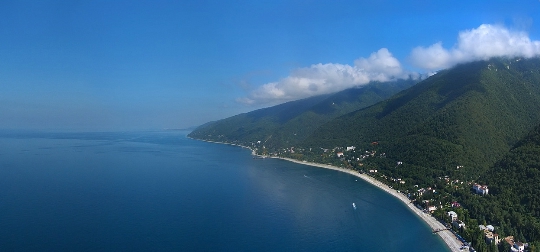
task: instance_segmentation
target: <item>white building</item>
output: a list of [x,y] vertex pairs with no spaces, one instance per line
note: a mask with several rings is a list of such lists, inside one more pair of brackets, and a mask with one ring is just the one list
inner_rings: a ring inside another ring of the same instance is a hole
[[486,243],[490,244],[491,243],[495,243],[495,245],[497,245],[501,242],[500,241],[499,235],[487,230],[488,229],[484,230],[485,237]]
[[474,189],[476,193],[482,195],[487,195],[489,190],[487,185],[474,184],[473,187],[473,191]]
[[457,213],[453,212],[455,211],[450,211],[446,214],[448,214],[448,216],[450,216],[452,222],[456,221],[458,220],[458,216]]
[[519,242],[515,242],[511,248],[512,252],[513,251],[521,252],[525,250],[525,245],[523,243]]
[[452,224],[457,228],[461,228],[465,229],[465,223],[459,220],[456,220],[455,222],[454,220]]

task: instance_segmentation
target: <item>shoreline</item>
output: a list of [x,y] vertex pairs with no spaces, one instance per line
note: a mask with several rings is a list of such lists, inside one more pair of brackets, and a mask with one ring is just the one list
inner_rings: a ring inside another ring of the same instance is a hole
[[[320,168],[333,170],[350,174],[363,180],[375,186],[393,196],[399,200],[409,208],[414,213],[430,227],[432,231],[436,230],[447,229],[444,225],[434,218],[431,214],[427,214],[423,212],[411,203],[409,199],[404,195],[389,187],[385,184],[367,175],[352,170],[341,168],[335,166],[304,161],[301,161],[289,158],[277,157],[269,157],[267,158],[279,159],[299,164]],[[451,251],[462,251],[461,248],[463,245],[452,232],[447,230],[437,232],[437,233]]]
[[[446,229],[444,225],[437,220],[430,214],[425,213],[412,204],[408,198],[404,195],[389,187],[385,184],[368,175],[360,173],[359,172],[330,165],[297,160],[290,158],[265,156],[257,155],[253,149],[249,147],[236,144],[204,140],[200,139],[193,139],[211,143],[223,144],[241,147],[251,150],[252,156],[255,156],[265,158],[279,159],[295,163],[319,168],[328,169],[350,174],[351,175],[359,178],[386,192],[399,200],[404,204],[433,230],[431,231]],[[463,244],[450,230],[444,230],[437,233],[450,250],[451,251],[462,251],[461,248]]]

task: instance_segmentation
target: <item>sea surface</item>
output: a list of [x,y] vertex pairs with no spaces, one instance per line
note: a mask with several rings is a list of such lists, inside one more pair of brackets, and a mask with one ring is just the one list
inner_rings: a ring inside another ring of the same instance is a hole
[[0,251],[416,251],[448,251],[442,240],[401,202],[377,188],[349,174],[273,159],[253,159],[248,149],[187,139],[185,131],[111,133],[77,133],[0,131]]

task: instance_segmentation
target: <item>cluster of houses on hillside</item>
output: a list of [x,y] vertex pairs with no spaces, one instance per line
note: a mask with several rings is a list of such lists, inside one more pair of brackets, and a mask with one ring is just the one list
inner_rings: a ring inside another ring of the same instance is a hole
[[[386,157],[385,153],[379,154],[374,150],[362,150],[358,149],[354,146],[349,146],[345,147],[336,147],[332,149],[327,149],[321,148],[324,154],[320,155],[326,158],[336,157],[342,161],[352,163],[356,163],[360,166],[363,166],[362,161],[369,158],[380,157]],[[509,236],[503,239],[495,231],[494,225],[479,225],[479,229],[483,232],[483,236],[487,244],[493,244],[497,245],[503,242],[507,242],[511,247],[511,251],[519,252],[524,251],[528,246],[528,244],[515,241],[513,236]],[[461,188],[467,190],[473,189],[469,192],[484,196],[489,195],[489,190],[488,185],[476,183],[473,181],[465,181],[454,178],[450,178],[450,176],[442,176],[438,178],[444,181],[447,186],[456,189]],[[439,200],[433,206],[433,199],[429,200],[422,200],[426,207],[416,206],[427,212],[432,213],[438,209],[443,209],[446,207],[458,208],[462,205],[455,200],[448,205],[449,201]],[[386,176],[385,172],[370,168],[360,172],[367,173],[371,176],[376,176],[386,180],[401,184],[405,184],[405,180],[398,177]],[[418,188],[420,185],[414,185],[416,190],[407,191],[409,199],[414,200],[413,195],[420,197],[427,193],[432,194],[439,194],[439,189],[436,193],[435,187]],[[466,224],[458,218],[458,214],[459,210],[453,209],[456,211],[448,211],[447,214],[450,220],[452,227],[459,229],[467,229]],[[305,150],[300,148],[291,147],[279,150],[277,153],[270,153],[267,155],[272,155],[279,156],[283,154],[289,153],[293,154],[297,153],[301,154],[305,151],[312,151],[311,148]],[[403,164],[400,160],[394,169]],[[464,167],[460,165],[455,167],[458,170]],[[375,142],[371,145],[376,145],[379,143]],[[260,141],[256,144],[262,145]]]
[[[423,194],[427,192],[431,192],[435,193],[436,192],[435,189],[430,188],[432,187],[429,187],[425,188],[421,188],[417,190],[417,194],[418,196],[422,196]],[[414,187],[418,187],[418,185],[414,185]]]
[[[365,159],[369,157],[374,157],[376,153],[376,151],[365,151],[365,153],[361,154],[357,157],[355,158],[357,162],[358,161]],[[345,153],[341,151],[340,152],[336,152],[336,156],[339,158],[345,157]],[[352,151],[356,148],[353,146],[349,147],[345,147],[347,148],[347,151]],[[385,153],[384,153],[380,155],[383,156],[385,156]]]
[[[479,229],[484,232],[484,239],[487,244],[493,244],[498,245],[502,241],[503,241],[495,231],[495,227],[492,225],[479,225]],[[504,241],[508,243],[511,247],[511,251],[516,252],[523,252],[528,245],[527,243],[517,242],[515,241],[513,236],[509,236],[505,238],[504,237]],[[453,226],[457,228],[461,228],[466,229],[465,224],[459,220],[457,213],[453,211],[449,211],[447,214],[451,221]]]

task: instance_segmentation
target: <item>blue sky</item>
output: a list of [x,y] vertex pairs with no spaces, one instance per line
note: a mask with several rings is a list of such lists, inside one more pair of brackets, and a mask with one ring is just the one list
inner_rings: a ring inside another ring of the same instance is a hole
[[0,129],[84,130],[88,131],[184,128],[287,101],[362,85],[372,80],[388,80],[421,76],[459,63],[495,56],[517,56],[532,57],[540,55],[540,0],[506,1],[277,1],[0,1]]

